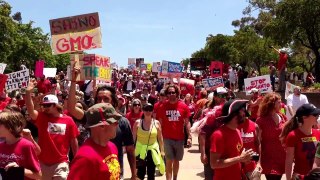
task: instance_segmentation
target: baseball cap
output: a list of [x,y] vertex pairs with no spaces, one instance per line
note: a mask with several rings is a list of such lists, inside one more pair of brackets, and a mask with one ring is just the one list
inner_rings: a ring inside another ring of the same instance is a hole
[[320,109],[316,108],[313,104],[304,104],[298,108],[296,112],[296,116],[299,117],[311,115],[320,115]]
[[44,97],[41,104],[58,104],[59,102],[57,96],[51,94],[44,96]]
[[259,92],[259,89],[255,88],[253,88],[248,92],[251,94],[258,92]]
[[100,104],[96,104],[88,109],[89,110],[85,113],[87,121],[85,126],[86,128],[90,128],[102,125],[110,125],[119,121],[122,116],[118,113],[116,111],[113,106],[109,103],[98,103]]

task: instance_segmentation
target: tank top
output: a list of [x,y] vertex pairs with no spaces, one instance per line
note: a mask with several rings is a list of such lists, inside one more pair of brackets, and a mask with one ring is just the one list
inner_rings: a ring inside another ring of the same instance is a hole
[[[137,135],[137,141],[141,143],[142,144],[147,145],[148,143],[148,139],[149,141],[149,145],[151,145],[155,143],[156,141],[157,143],[157,129],[156,129],[154,120],[152,118],[151,129],[148,131],[147,131],[143,129],[142,130],[143,119],[141,119],[141,122],[139,128],[138,126]],[[149,138],[150,135],[150,140]]]

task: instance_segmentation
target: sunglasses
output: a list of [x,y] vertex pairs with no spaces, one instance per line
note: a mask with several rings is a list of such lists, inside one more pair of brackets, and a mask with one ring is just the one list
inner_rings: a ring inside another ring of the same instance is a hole
[[153,108],[147,108],[143,109],[143,111],[149,112],[153,112]]
[[176,92],[168,92],[168,95],[172,95],[176,94]]
[[44,108],[48,108],[52,106],[54,104],[42,104],[43,109]]
[[133,106],[140,106],[140,104],[133,104]]

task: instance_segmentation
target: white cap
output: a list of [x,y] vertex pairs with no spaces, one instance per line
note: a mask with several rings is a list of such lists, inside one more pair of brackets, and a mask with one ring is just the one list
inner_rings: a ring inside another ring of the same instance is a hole
[[259,89],[255,88],[252,88],[249,92],[250,94],[254,93],[259,92]]
[[55,95],[49,94],[50,95],[46,95],[43,99],[41,104],[58,104],[59,103],[58,99]]
[[131,75],[129,75],[128,78],[131,79],[134,77]]

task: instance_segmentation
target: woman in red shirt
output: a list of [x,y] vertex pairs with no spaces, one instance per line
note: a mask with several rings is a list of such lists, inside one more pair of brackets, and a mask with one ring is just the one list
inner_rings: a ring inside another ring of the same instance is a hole
[[138,99],[134,99],[132,102],[131,110],[126,115],[126,119],[127,117],[128,121],[129,119],[131,130],[136,120],[141,118],[143,114],[141,106],[141,101]]
[[286,121],[286,117],[281,113],[279,113],[281,106],[281,98],[279,94],[275,93],[270,93],[265,95],[259,107],[258,116],[259,116],[256,122],[260,130],[259,134],[259,138],[261,143],[261,147],[260,162],[257,163],[257,168],[260,168],[260,163],[263,170],[262,173],[265,174],[267,180],[280,180],[285,171],[285,152],[281,142],[279,136],[282,131],[284,124]]
[[[312,169],[315,156],[317,143],[320,139],[320,130],[311,128],[317,123],[317,119],[320,113],[320,109],[317,108],[310,104],[305,104],[298,108],[294,117],[289,121],[285,125],[280,137],[286,145],[286,153],[285,170],[287,179],[291,179],[293,174],[306,175]],[[292,173],[292,167],[294,161],[294,168]]]

